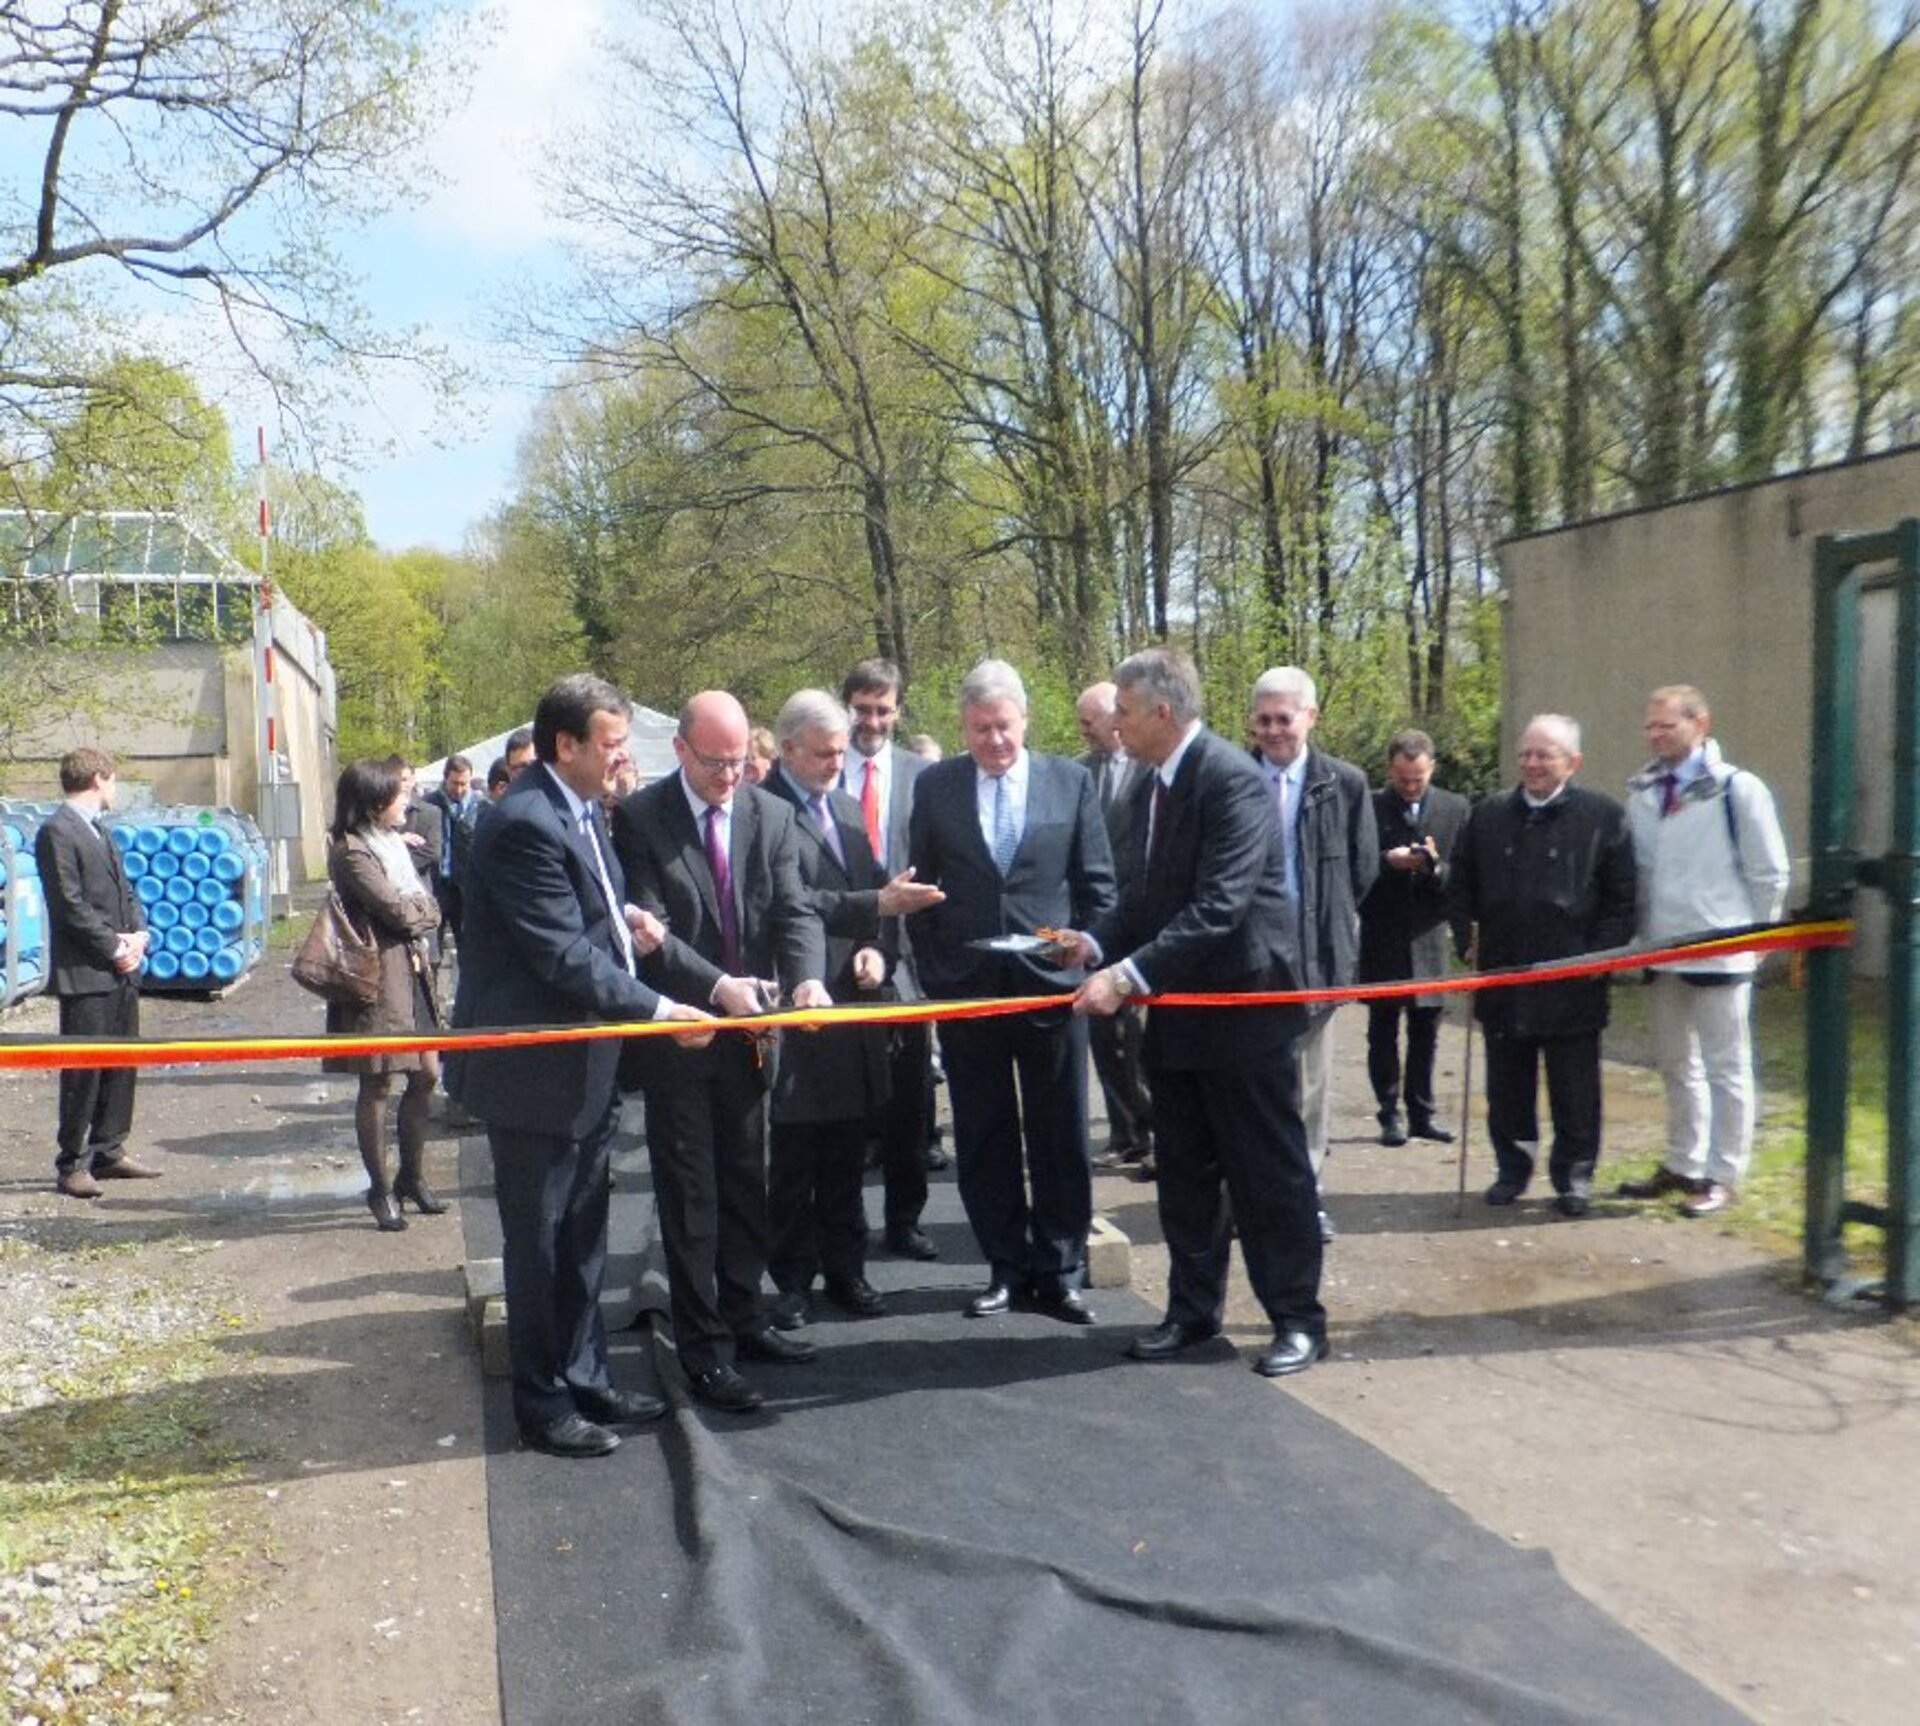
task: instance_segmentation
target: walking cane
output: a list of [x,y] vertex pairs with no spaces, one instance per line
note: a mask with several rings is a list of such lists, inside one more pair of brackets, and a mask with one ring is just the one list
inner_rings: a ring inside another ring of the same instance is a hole
[[1470,1002],[1465,1017],[1464,1032],[1461,1120],[1458,1138],[1456,1219],[1464,1217],[1471,1110],[1471,1084],[1474,1019]]
[[[1471,1001],[1465,1003],[1466,1009],[1464,1032],[1461,1120],[1458,1138],[1456,1220],[1464,1216],[1471,1108],[1471,1085],[1474,1015]],[[1469,969],[1478,969],[1478,934],[1477,929],[1462,956]]]

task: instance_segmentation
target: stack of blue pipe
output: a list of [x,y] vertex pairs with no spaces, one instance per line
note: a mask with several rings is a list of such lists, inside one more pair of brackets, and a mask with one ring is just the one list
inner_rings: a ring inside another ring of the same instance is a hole
[[43,990],[47,980],[47,939],[44,900],[33,849],[33,838],[42,817],[40,810],[28,805],[0,805],[0,1008]]
[[232,811],[188,808],[144,812],[137,818],[115,819],[108,828],[145,913],[151,937],[141,984],[144,990],[201,990],[225,988],[250,970],[264,952],[267,926],[268,849],[255,824]]

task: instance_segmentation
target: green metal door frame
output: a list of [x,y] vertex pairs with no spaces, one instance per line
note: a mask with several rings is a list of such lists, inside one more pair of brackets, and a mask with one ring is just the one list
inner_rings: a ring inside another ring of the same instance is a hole
[[[1835,1291],[1849,1283],[1842,1229],[1850,1221],[1885,1229],[1887,1266],[1883,1297],[1897,1311],[1920,1303],[1920,1055],[1920,681],[1920,520],[1908,519],[1884,534],[1821,537],[1816,543],[1813,654],[1814,713],[1810,821],[1812,859],[1809,910],[1816,917],[1850,917],[1855,893],[1861,886],[1880,890],[1889,902],[1888,1006],[1888,1201],[1884,1207],[1848,1200],[1844,1192],[1851,1067],[1850,1024],[1851,956],[1848,948],[1816,949],[1807,958],[1807,1136],[1804,1256],[1807,1273]],[[1895,786],[1890,850],[1882,857],[1863,857],[1854,844],[1861,602],[1868,591],[1897,589],[1894,695]]]

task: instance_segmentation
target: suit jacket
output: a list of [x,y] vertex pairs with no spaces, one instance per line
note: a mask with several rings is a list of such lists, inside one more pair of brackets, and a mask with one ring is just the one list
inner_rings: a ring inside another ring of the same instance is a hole
[[[1380,869],[1379,844],[1369,786],[1359,768],[1309,747],[1298,813],[1296,867],[1299,894],[1299,959],[1302,987],[1317,989],[1351,984],[1357,976],[1359,944],[1359,908]],[[1274,808],[1269,784],[1269,808]]]
[[443,810],[429,799],[412,803],[407,812],[406,831],[417,835],[425,842],[422,846],[408,848],[424,884],[431,891],[438,883],[445,836],[445,818]]
[[[915,783],[929,763],[925,758],[897,744],[889,744],[894,790],[888,808],[883,839],[886,855],[875,862],[884,879],[898,873],[908,865],[910,845],[910,815]],[[922,998],[914,956],[910,919],[890,918],[894,948],[891,976],[898,999],[911,1001]],[[849,786],[857,786],[863,757],[849,749],[842,775]]]
[[[701,829],[690,808],[683,776],[677,771],[633,793],[615,809],[612,841],[626,875],[628,899],[660,916],[678,941],[641,961],[642,974],[665,991],[705,1007],[722,976],[722,928],[716,888]],[[792,805],[756,786],[742,784],[734,794],[730,827],[729,867],[740,942],[739,975],[775,979],[786,994],[808,979],[824,980],[826,961],[823,928],[799,874],[799,838]],[[671,1082],[687,1062],[711,1062],[722,1041],[696,1051],[656,1039],[635,1040],[621,1076],[623,1085]]]
[[[573,820],[565,797],[544,766],[536,763],[521,774],[476,829],[466,880],[461,961],[453,1018],[456,1028],[579,1024],[652,1018],[660,999],[655,989],[628,972],[591,849]],[[609,1038],[569,1044],[453,1054],[448,1061],[448,1091],[490,1127],[578,1140],[598,1124],[611,1101],[621,1046]],[[616,899],[623,895],[620,865],[602,825],[601,842]]]
[[[1150,855],[1147,850],[1155,771],[1143,771],[1134,793],[1132,852],[1126,883],[1114,913],[1090,927],[1110,964],[1130,958],[1153,992],[1271,992],[1297,987],[1296,922],[1285,885],[1285,859],[1268,780],[1243,751],[1202,727],[1186,750],[1168,792]],[[1149,1012],[1143,1054],[1147,1064],[1178,1070],[1205,1070],[1274,1055],[1286,1049],[1306,1020],[1298,1007],[1155,1009]]]
[[[1143,763],[1128,758],[1120,764],[1101,806],[1115,868],[1117,886],[1123,884],[1131,853],[1131,840],[1133,825],[1133,797],[1146,771]],[[1076,758],[1095,781],[1096,801],[1100,799],[1100,767],[1106,757],[1089,751]]]
[[[800,878],[824,927],[825,981],[836,1003],[879,998],[858,988],[853,975],[853,957],[862,947],[876,947],[892,963],[900,918],[879,916],[878,897],[884,878],[869,849],[859,805],[843,791],[830,791],[827,803],[840,846],[837,856],[799,790],[777,766],[762,787],[794,808]],[[816,1122],[861,1119],[879,1107],[890,1094],[886,1029],[860,1025],[783,1038],[771,1106],[774,1122]]]
[[[1520,790],[1489,795],[1474,806],[1455,849],[1449,883],[1449,913],[1457,949],[1464,953],[1477,925],[1480,970],[1570,958],[1627,944],[1635,930],[1637,870],[1623,808],[1606,795],[1570,785],[1542,809],[1531,809]],[[1608,979],[1604,976],[1477,992],[1474,1012],[1490,1032],[1524,1038],[1564,1036],[1602,1029],[1608,1018]]]
[[[1359,977],[1363,981],[1443,978],[1448,969],[1447,887],[1454,848],[1469,813],[1469,802],[1458,794],[1430,785],[1417,824],[1408,819],[1406,803],[1390,787],[1375,792],[1373,800],[1381,862],[1378,875],[1361,906]],[[1419,844],[1431,836],[1439,857],[1433,868],[1410,872],[1387,867],[1384,856],[1391,849]],[[1418,997],[1417,1005],[1437,1005],[1439,997]]]
[[1004,881],[994,863],[978,819],[975,763],[969,754],[928,765],[915,784],[909,855],[919,880],[938,884],[947,895],[943,903],[915,915],[913,939],[921,986],[933,998],[979,997],[1014,992],[1064,992],[1076,986],[1080,973],[1051,967],[1029,957],[992,954],[970,946],[975,940],[1008,934],[1030,934],[1042,927],[1086,929],[1110,912],[1115,896],[1114,873],[1107,835],[1089,775],[1076,761],[1031,752],[1024,829],[1009,873]]
[[56,996],[105,994],[134,978],[114,970],[113,957],[120,935],[145,929],[144,912],[127,876],[120,853],[105,830],[92,824],[69,803],[62,802],[42,823],[35,837],[35,856],[44,896],[50,936],[49,989]]
[[[441,822],[443,839],[451,838],[451,870],[442,867],[442,875],[450,879],[457,879],[470,846],[472,826],[486,800],[481,791],[471,786],[464,806],[456,804],[443,787],[430,792],[422,801],[422,806],[437,811]],[[449,853],[445,844],[436,855],[444,862]]]

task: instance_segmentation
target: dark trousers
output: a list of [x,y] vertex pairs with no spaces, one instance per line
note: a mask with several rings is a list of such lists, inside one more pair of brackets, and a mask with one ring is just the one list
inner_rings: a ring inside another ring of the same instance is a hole
[[1298,1103],[1297,1065],[1289,1050],[1236,1065],[1199,1071],[1151,1068],[1157,1120],[1158,1211],[1170,1261],[1167,1318],[1173,1322],[1217,1328],[1223,1320],[1228,1287],[1230,1237],[1237,1228],[1251,1286],[1276,1331],[1299,1329],[1324,1338],[1327,1320],[1319,1296],[1323,1252],[1317,1218],[1319,1198]]
[[1048,1295],[1084,1284],[1086,1239],[1092,1216],[1091,1175],[1087,1149],[1086,1021],[1063,1011],[946,1023],[941,1032],[953,1116],[958,1188],[969,1221],[995,1280]]
[[760,1286],[767,1255],[766,1097],[749,1038],[728,1035],[706,1050],[676,1054],[669,1071],[645,1089],[647,1142],[669,1285],[669,1307],[679,1359],[687,1371],[704,1371],[734,1360],[734,1338],[761,1330]]
[[[85,1164],[96,1170],[120,1159],[132,1124],[137,1068],[63,1068],[59,1074],[56,1173],[64,1176]],[[139,993],[130,977],[103,992],[59,997],[58,1020],[60,1035],[80,1037],[136,1037],[139,1033]]]
[[864,1277],[867,1234],[863,1195],[865,1120],[859,1117],[837,1121],[792,1123],[774,1122],[770,1128],[768,1165],[769,1267],[775,1285],[786,1293],[805,1293],[820,1273],[830,1285],[847,1284]]
[[1102,1088],[1109,1128],[1108,1153],[1116,1155],[1145,1154],[1153,1148],[1152,1101],[1143,1066],[1144,1010],[1136,1006],[1124,1004],[1116,1014],[1089,1019],[1089,1039],[1095,1070]]
[[607,1252],[608,1168],[617,1115],[611,1095],[604,1118],[588,1135],[578,1140],[492,1127],[488,1131],[503,1238],[503,1268],[515,1414],[522,1427],[543,1425],[575,1411],[574,1391],[604,1391],[609,1385],[605,1326],[600,1301]]
[[[1441,1008],[1416,1005],[1402,998],[1369,1002],[1367,1051],[1369,1077],[1381,1114],[1392,1113],[1404,1102],[1410,1121],[1417,1126],[1428,1124],[1435,1115],[1433,1080]],[[1399,1026],[1403,1011],[1408,1025],[1404,1080],[1399,1050]]]
[[1535,1161],[1528,1147],[1540,1139],[1537,1110],[1538,1067],[1544,1061],[1553,1134],[1548,1170],[1555,1191],[1565,1193],[1574,1178],[1591,1180],[1599,1156],[1602,1115],[1599,1030],[1543,1039],[1516,1037],[1490,1032],[1485,1037],[1489,1136],[1493,1143],[1501,1182],[1523,1188],[1530,1182]]
[[442,874],[435,882],[435,896],[441,911],[441,924],[439,932],[442,939],[451,934],[458,941],[463,910],[463,898],[460,883]]
[[930,1141],[928,1115],[931,1089],[930,1028],[925,1023],[893,1027],[889,1044],[889,1097],[875,1121],[880,1142],[884,1191],[884,1228],[889,1234],[917,1226],[929,1196],[925,1149]]

